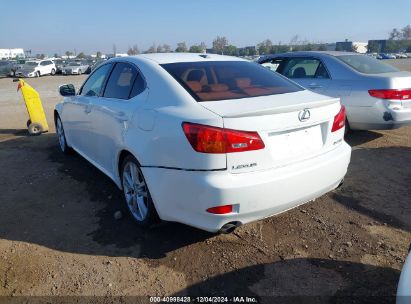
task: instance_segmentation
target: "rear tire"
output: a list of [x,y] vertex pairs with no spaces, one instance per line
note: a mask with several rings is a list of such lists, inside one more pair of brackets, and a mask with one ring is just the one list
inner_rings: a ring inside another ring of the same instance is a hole
[[348,121],[347,118],[345,121],[345,125],[344,136],[348,136],[346,135],[351,132],[351,129]]
[[158,216],[147,185],[137,160],[132,155],[128,155],[121,164],[121,177],[124,199],[132,218],[137,225],[143,227],[148,227],[159,220]]
[[66,139],[64,130],[63,125],[59,116],[57,116],[55,121],[56,133],[57,134],[59,143],[60,149],[64,154],[69,154],[73,151],[72,150],[67,144],[67,140]]
[[43,131],[44,130],[41,124],[37,123],[31,123],[28,128],[28,130],[29,134],[33,136],[37,136],[41,134]]
[[55,69],[52,69],[51,71],[51,75],[54,76],[56,73]]
[[29,118],[29,121],[28,119],[26,123],[27,127],[28,129],[31,123],[31,121]]

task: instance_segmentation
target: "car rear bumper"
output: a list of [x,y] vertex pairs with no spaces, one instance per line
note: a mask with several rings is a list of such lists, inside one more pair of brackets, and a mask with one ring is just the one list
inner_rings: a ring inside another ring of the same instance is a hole
[[370,107],[350,107],[348,110],[348,118],[351,129],[362,130],[376,130],[393,129],[401,127],[405,125],[411,124],[411,107],[388,107],[381,103],[376,103]]
[[[180,222],[211,232],[218,232],[222,226],[230,222],[239,222],[243,224],[274,215],[295,207],[314,199],[336,188],[345,176],[351,155],[351,147],[344,142],[338,148],[314,158],[283,167],[262,171],[248,173],[232,174],[226,171],[190,171],[143,167],[142,169],[160,218],[164,220]],[[223,215],[217,215],[206,212],[208,208],[230,204],[234,204],[234,212]]]

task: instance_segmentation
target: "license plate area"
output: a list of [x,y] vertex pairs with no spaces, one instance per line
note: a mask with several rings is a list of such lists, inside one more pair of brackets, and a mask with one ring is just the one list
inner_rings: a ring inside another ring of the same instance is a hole
[[322,149],[324,145],[323,134],[321,127],[321,125],[316,125],[296,130],[283,132],[279,133],[275,132],[268,134],[268,144],[272,157],[274,161],[280,161],[288,159],[295,159],[304,156],[308,156]]

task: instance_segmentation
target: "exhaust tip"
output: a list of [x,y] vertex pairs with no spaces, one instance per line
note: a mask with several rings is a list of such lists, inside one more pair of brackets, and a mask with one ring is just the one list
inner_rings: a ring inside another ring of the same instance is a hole
[[233,232],[236,228],[241,226],[241,222],[229,222],[222,226],[219,231],[220,234],[229,234]]

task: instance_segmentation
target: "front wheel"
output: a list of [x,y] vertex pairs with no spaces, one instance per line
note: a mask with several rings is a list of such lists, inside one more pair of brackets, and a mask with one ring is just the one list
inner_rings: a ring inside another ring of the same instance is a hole
[[51,75],[54,76],[56,73],[55,69],[52,69],[51,71]]
[[41,76],[40,71],[37,71],[36,73],[36,77],[40,77]]
[[121,167],[122,168],[121,173],[123,192],[124,198],[130,213],[136,224],[143,227],[147,227],[154,223],[158,218],[151,196],[139,165],[137,161],[133,156],[129,155],[124,160]]

